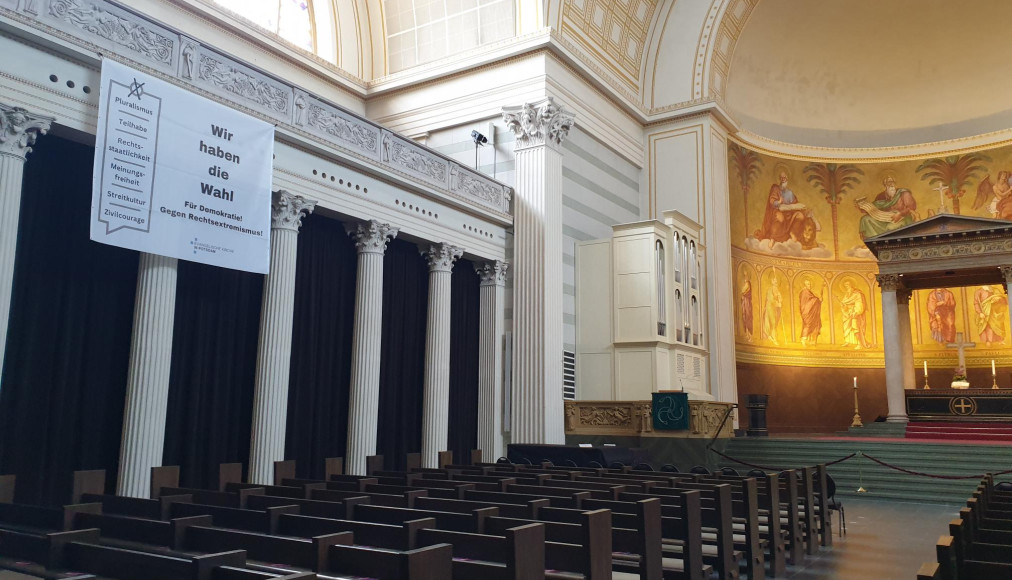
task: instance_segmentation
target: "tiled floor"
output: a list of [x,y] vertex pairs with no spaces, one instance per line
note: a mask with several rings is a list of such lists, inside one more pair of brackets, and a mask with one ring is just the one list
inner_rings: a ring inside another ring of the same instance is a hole
[[934,546],[939,536],[946,534],[948,521],[958,516],[958,506],[891,502],[848,498],[843,501],[847,518],[847,535],[840,539],[838,530],[839,518],[834,516],[834,542],[832,548],[823,548],[814,556],[807,556],[802,566],[788,568],[786,579],[795,580],[914,580],[921,563],[935,560]]

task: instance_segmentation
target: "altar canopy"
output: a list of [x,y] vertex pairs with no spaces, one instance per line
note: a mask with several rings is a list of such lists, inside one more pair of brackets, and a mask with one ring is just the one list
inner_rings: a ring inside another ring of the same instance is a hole
[[888,408],[888,422],[907,422],[904,389],[916,389],[916,371],[914,367],[912,338],[907,306],[913,290],[967,286],[1003,285],[1007,295],[1012,289],[1012,221],[944,214],[939,214],[919,222],[866,239],[864,243],[878,260],[879,273],[876,277],[882,290],[882,310]]

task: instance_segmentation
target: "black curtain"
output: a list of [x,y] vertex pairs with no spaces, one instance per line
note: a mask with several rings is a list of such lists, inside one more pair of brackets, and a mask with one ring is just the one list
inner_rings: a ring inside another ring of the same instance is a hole
[[449,418],[448,449],[453,451],[456,463],[468,463],[470,450],[477,447],[480,314],[479,306],[480,296],[480,279],[471,261],[461,260],[454,266],[451,279],[452,297],[450,359]]
[[416,244],[394,239],[390,243],[384,256],[383,317],[377,453],[384,456],[388,468],[401,469],[405,466],[405,454],[420,451],[422,418],[425,344],[428,289],[428,267]]
[[115,488],[122,425],[138,259],[135,252],[89,241],[92,167],[94,148],[46,135],[29,156],[25,168],[8,339],[0,393],[0,473],[17,475],[16,502],[61,505],[70,501],[72,471],[82,469],[106,469],[108,492]]
[[299,235],[286,441],[286,459],[295,459],[299,477],[320,478],[324,476],[324,458],[345,455],[357,264],[357,250],[339,221],[312,214],[304,219]]
[[219,464],[234,462],[248,464],[263,275],[198,264],[179,260],[172,357],[163,465],[180,465],[180,480],[184,486],[212,488],[217,485]]

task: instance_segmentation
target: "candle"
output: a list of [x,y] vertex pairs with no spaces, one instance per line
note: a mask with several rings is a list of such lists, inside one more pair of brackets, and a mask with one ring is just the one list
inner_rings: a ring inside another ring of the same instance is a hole
[[855,390],[857,387],[857,378],[856,375],[853,379],[854,385]]
[[995,360],[993,358],[991,362],[992,371],[992,375],[995,376],[996,376]]
[[928,369],[927,362],[925,359],[924,364],[924,376],[927,377],[928,375]]

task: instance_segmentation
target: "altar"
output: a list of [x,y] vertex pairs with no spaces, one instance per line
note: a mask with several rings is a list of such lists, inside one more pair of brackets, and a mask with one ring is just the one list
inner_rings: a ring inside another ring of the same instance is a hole
[[944,388],[933,390],[906,390],[906,413],[911,421],[994,422],[1012,422],[1012,390],[994,390],[989,387],[958,390]]

